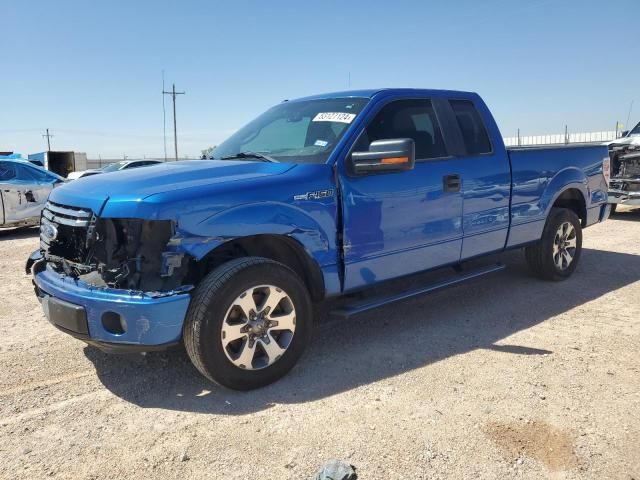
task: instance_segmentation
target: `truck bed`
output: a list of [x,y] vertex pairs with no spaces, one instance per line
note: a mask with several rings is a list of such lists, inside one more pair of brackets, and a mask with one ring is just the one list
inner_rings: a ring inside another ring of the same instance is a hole
[[600,213],[600,207],[589,208],[590,205],[600,205],[607,197],[607,186],[602,175],[603,159],[608,158],[608,148],[604,145],[582,144],[573,145],[541,146],[507,148],[511,164],[512,178],[511,230],[507,245],[511,247],[531,242],[540,238],[549,206],[555,201],[557,193],[563,191],[565,186],[573,183],[581,185],[579,192],[584,198],[587,208],[583,221],[585,226],[596,222]]

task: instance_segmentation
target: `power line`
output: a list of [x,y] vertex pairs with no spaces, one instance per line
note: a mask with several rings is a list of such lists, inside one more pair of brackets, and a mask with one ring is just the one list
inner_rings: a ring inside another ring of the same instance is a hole
[[54,137],[54,135],[49,134],[49,130],[47,127],[46,132],[46,134],[42,134],[43,139],[45,136],[47,139],[48,151],[51,151],[50,140],[51,137]]
[[176,162],[178,159],[177,136],[176,113],[176,95],[185,94],[187,92],[176,92],[175,87],[175,83],[172,86],[172,91],[168,92],[163,90],[163,94],[167,96],[167,94],[172,96],[173,104],[174,129],[174,138],[175,158]]

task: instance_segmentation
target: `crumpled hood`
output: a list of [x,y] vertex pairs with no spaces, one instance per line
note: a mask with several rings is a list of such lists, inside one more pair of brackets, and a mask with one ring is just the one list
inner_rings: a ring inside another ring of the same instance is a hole
[[153,195],[180,190],[196,189],[229,182],[248,181],[262,177],[281,174],[292,168],[294,164],[242,161],[195,160],[172,162],[91,176],[73,181],[53,190],[50,196],[51,201],[65,205],[87,208],[99,213],[107,200],[111,202],[140,202]]
[[632,135],[630,136],[624,137],[611,141],[605,142],[606,145],[612,146],[619,145],[617,146],[628,145],[640,145],[640,135]]

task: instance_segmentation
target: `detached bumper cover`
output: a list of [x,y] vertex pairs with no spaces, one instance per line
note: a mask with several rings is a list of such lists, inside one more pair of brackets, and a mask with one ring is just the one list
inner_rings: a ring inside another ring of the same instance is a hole
[[[136,351],[153,350],[180,342],[184,320],[190,300],[190,294],[182,292],[159,297],[149,293],[95,287],[76,279],[56,273],[49,267],[44,268],[34,268],[34,280],[36,292],[42,301],[45,314],[50,322],[67,333],[108,350],[119,351],[129,350]],[[115,334],[110,332],[104,327],[102,319],[104,314],[111,312],[120,315],[126,326],[124,333]],[[86,330],[83,329],[83,318],[86,323]]]

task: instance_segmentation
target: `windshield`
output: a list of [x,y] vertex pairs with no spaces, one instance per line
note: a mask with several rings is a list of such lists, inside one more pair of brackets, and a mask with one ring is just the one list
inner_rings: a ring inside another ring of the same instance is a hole
[[104,167],[100,168],[102,172],[112,172],[120,170],[121,168],[125,166],[128,162],[124,161],[118,161],[120,162],[113,163]]
[[242,128],[214,149],[211,159],[219,159],[233,157],[251,160],[256,159],[247,154],[253,153],[265,156],[272,160],[288,163],[325,163],[333,149],[351,124],[367,103],[369,99],[361,98],[346,98],[342,99],[332,99],[284,102],[272,108]]
[[633,135],[640,135],[640,123],[638,123],[628,134],[628,136]]

